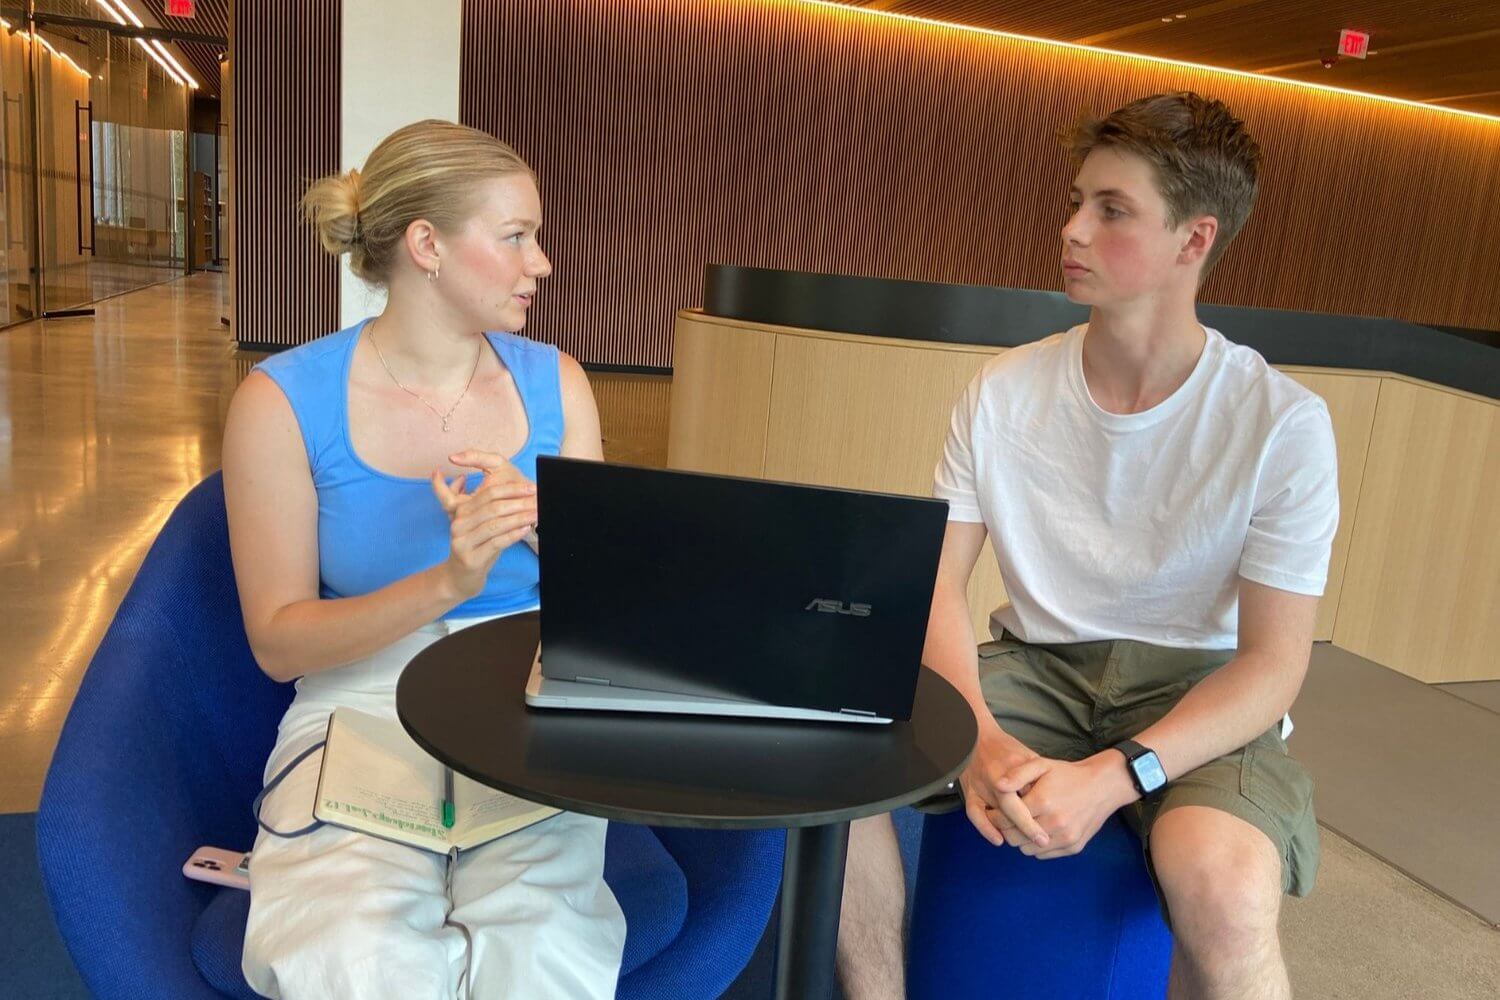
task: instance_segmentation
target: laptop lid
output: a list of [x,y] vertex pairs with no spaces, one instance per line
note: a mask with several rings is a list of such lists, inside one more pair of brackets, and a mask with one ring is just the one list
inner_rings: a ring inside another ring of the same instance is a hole
[[944,501],[543,456],[538,461],[542,670],[548,678],[909,719],[946,520]]

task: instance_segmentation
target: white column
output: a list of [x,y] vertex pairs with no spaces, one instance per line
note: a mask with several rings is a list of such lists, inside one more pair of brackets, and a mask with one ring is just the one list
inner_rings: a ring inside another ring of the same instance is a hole
[[[341,75],[341,170],[361,167],[377,143],[397,127],[430,117],[458,121],[461,24],[461,0],[342,0]],[[340,294],[340,327],[346,327],[384,308],[384,291],[366,285],[349,271],[346,257],[341,263]]]

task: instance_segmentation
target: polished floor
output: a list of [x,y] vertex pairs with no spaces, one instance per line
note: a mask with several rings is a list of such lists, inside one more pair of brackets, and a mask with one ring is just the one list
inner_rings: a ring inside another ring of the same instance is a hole
[[[160,526],[187,489],[219,467],[223,420],[232,392],[259,356],[237,352],[220,320],[225,311],[222,276],[207,273],[99,302],[96,317],[52,320],[0,330],[0,608],[0,813],[36,809],[47,764],[83,672]],[[667,379],[635,375],[594,375],[606,453],[612,460],[648,465],[665,465]]]
[[[87,257],[60,267],[49,267],[47,274],[46,303],[47,311],[82,308],[98,301],[175,279],[180,276],[181,267],[168,262],[144,263],[136,261]],[[0,324],[8,324],[33,317],[33,291],[28,270],[16,264],[10,271],[7,284],[0,286]]]
[[[219,465],[223,416],[232,392],[256,358],[237,353],[218,317],[225,313],[221,276],[202,274],[101,302],[93,318],[45,321],[0,331],[0,624],[0,813],[35,810],[55,740],[88,662],[155,534],[180,496]],[[1300,996],[1391,1000],[1500,997],[1500,931],[1475,915],[1488,911],[1490,896],[1471,895],[1497,866],[1492,801],[1477,809],[1467,796],[1493,796],[1494,726],[1500,726],[1493,686],[1450,691],[1380,676],[1383,668],[1322,646],[1298,707],[1294,748],[1313,768],[1325,808],[1324,869],[1312,898],[1287,904],[1285,946]],[[596,375],[593,380],[608,459],[646,465],[665,464],[669,379],[649,376]],[[1446,822],[1442,837],[1422,837],[1423,823]]]
[[56,737],[88,660],[160,525],[185,491],[219,465],[222,414],[237,379],[234,352],[222,324],[221,280],[205,275],[99,303],[96,317],[46,321],[0,331],[0,601],[5,609],[0,629],[0,811],[34,810]]

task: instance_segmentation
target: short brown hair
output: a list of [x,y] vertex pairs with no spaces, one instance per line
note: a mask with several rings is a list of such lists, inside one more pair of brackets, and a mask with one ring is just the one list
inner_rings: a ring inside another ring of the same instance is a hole
[[1261,150],[1239,119],[1220,101],[1210,100],[1192,92],[1161,93],[1136,100],[1101,118],[1083,117],[1061,137],[1078,164],[1095,148],[1108,147],[1133,153],[1150,163],[1167,207],[1167,224],[1173,228],[1198,215],[1213,215],[1219,223],[1218,235],[1204,262],[1200,277],[1207,274],[1245,223],[1255,201]]
[[375,285],[387,280],[399,246],[411,222],[424,217],[442,232],[455,233],[475,210],[478,183],[490,178],[514,174],[533,175],[528,165],[509,145],[482,131],[442,120],[424,120],[402,127],[385,138],[368,156],[363,169],[325,177],[313,183],[302,198],[301,212],[313,224],[324,248],[334,255],[349,254],[352,272]]

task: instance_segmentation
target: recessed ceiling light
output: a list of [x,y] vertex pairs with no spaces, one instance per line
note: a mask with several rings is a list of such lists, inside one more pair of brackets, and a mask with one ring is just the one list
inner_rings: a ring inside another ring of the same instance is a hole
[[1188,15],[1185,13],[1179,13],[1175,15],[1175,19],[1186,19]]
[[1173,19],[1172,17],[1163,17],[1159,19],[1165,23],[1171,23]]

